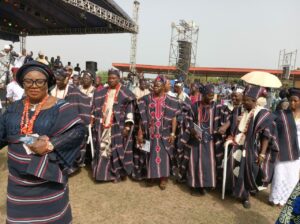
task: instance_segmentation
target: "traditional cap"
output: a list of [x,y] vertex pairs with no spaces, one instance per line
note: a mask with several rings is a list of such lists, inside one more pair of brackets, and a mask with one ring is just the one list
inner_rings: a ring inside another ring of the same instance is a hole
[[202,93],[204,95],[212,94],[215,93],[214,89],[215,89],[213,84],[208,84],[206,85],[202,85],[200,88],[200,93]]
[[92,80],[96,79],[93,77],[95,77],[95,73],[89,70],[83,70],[81,73],[81,77],[83,77],[85,75],[89,76]]
[[116,76],[120,77],[120,74],[118,70],[114,69],[110,69],[109,71],[108,69],[108,76],[111,75],[118,75]]
[[69,75],[68,74],[65,69],[56,69],[54,72],[55,77],[61,77],[65,78]]
[[290,88],[288,92],[289,92],[289,96],[291,97],[292,96],[296,96],[300,98],[300,89],[298,88]]
[[174,85],[176,86],[183,87],[184,85],[185,84],[181,81],[176,79]]
[[44,56],[44,53],[40,50],[38,53],[38,55],[40,55]]
[[260,97],[263,96],[265,97],[267,94],[266,89],[264,87],[253,85],[248,85],[246,89],[245,90],[244,94],[245,96],[250,97],[256,100]]
[[155,79],[155,81],[159,82],[163,82],[161,83],[166,84],[167,80],[166,78],[160,75],[158,75]]
[[21,66],[23,67],[20,67],[16,75],[16,80],[18,84],[22,87],[23,87],[23,82],[24,76],[28,73],[32,71],[38,71],[42,73],[46,76],[48,84],[48,88],[51,89],[56,83],[55,77],[51,69],[46,65],[42,63],[35,61],[31,61]]

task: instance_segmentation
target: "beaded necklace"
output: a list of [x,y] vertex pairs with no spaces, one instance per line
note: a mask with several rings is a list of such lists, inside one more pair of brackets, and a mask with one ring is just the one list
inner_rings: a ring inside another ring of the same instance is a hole
[[[199,116],[199,121],[200,123],[204,123],[209,121],[210,114],[210,110],[208,105],[207,107],[208,109],[208,113],[207,110],[201,103],[198,110]],[[203,113],[203,111],[204,107],[205,109]]]
[[[106,128],[110,128],[112,125],[114,116],[114,112],[112,112],[110,117],[110,121],[108,125],[104,124],[107,122],[105,122],[107,118],[107,115],[109,114],[106,113],[108,100],[109,93],[112,89],[109,88],[107,93],[106,94],[105,100],[102,110],[103,117],[102,122],[103,127]],[[114,95],[114,103],[117,102],[117,99],[119,91],[121,87],[121,86],[119,83],[116,87],[116,91]]]
[[21,134],[31,134],[33,133],[33,129],[34,123],[42,108],[46,102],[47,98],[48,100],[48,94],[38,105],[31,119],[29,121],[29,111],[30,103],[29,98],[26,98],[23,112],[21,120],[20,129],[21,127]]

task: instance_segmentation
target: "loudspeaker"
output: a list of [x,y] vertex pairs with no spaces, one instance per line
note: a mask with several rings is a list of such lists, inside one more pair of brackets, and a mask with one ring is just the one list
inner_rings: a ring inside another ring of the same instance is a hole
[[286,65],[288,66],[283,66],[283,73],[282,74],[285,79],[289,79],[290,75],[291,70],[290,72],[290,66]]
[[184,79],[183,75],[184,77],[188,72],[190,67],[191,61],[191,57],[192,43],[187,41],[178,41],[178,50],[177,69],[177,78]]
[[95,73],[96,73],[98,69],[97,68],[97,62],[91,61],[86,61],[86,70],[89,70]]

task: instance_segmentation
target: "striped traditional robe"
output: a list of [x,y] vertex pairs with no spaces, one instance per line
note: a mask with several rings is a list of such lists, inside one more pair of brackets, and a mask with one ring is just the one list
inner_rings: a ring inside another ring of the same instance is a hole
[[[86,126],[90,124],[91,116],[91,99],[87,96],[82,93],[81,92],[76,86],[72,84],[68,84],[68,91],[65,96],[64,100],[73,105],[79,115]],[[86,146],[87,137],[85,137],[80,145],[81,145],[80,154],[76,161],[74,162],[73,166],[69,169],[68,173],[71,174],[78,170],[80,166],[84,164],[86,157],[86,152],[87,144]]]
[[[108,158],[101,155],[100,146],[103,127],[101,123],[104,116],[102,110],[105,103],[105,99],[108,92],[108,87],[107,87],[95,92],[93,102],[93,114],[95,118],[94,137],[95,135],[95,157],[92,163],[93,173],[93,177],[98,181],[108,181],[119,180],[120,178],[131,174],[133,165],[132,142],[132,135],[125,139],[122,134],[126,122],[133,122],[133,118],[135,97],[132,92],[122,85],[113,106],[113,118],[111,130],[111,154]],[[127,119],[130,117],[131,115],[131,119]]]
[[[4,114],[0,118],[0,147],[8,145],[8,164],[9,172],[7,194],[7,223],[71,223],[72,219],[68,193],[68,188],[66,171],[73,163],[79,152],[79,146],[85,134],[85,129],[79,116],[71,105],[61,100],[51,108],[41,111],[34,124],[33,132],[42,135],[47,135],[54,146],[54,151],[43,156],[32,154],[28,155],[19,139],[21,137],[20,132],[20,127],[22,112],[24,108],[22,101],[17,101],[10,106]],[[30,116],[33,116],[32,110]]]
[[[250,191],[258,191],[258,186],[267,186],[272,179],[274,168],[274,164],[278,155],[279,147],[276,126],[275,121],[274,123],[275,116],[265,109],[261,109],[256,116],[253,116],[250,120],[246,135],[245,143],[242,146],[236,145],[231,148],[234,159],[232,162],[233,169],[231,169],[234,175],[230,174],[234,177],[232,189],[234,196],[244,200],[248,199]],[[263,137],[269,139],[269,145],[266,154],[266,159],[260,166],[257,164],[258,156],[260,152],[261,146],[260,142]]]
[[138,103],[138,111],[140,120],[138,121],[142,127],[144,135],[144,139],[150,141],[150,154],[135,147],[134,158],[134,168],[132,176],[136,179],[151,179],[165,177],[169,177],[171,172],[172,163],[171,162],[174,158],[174,145],[169,144],[168,139],[172,131],[172,119],[180,114],[180,106],[178,100],[168,95],[167,94],[160,98],[154,98],[152,93],[141,98]]
[[[208,106],[201,107],[201,102],[197,102],[193,107],[194,123],[198,124],[204,130],[206,130],[202,132],[207,134],[203,135],[201,141],[191,138],[187,144],[190,148],[190,152],[188,156],[189,160],[189,165],[187,175],[188,186],[195,188],[212,187],[216,187],[216,171],[217,161],[221,160],[222,156],[222,146],[224,141],[223,136],[217,133],[219,127],[223,125],[229,118],[228,112],[223,105],[217,104],[213,102]],[[200,115],[199,110],[202,109],[202,113],[206,116],[206,121],[200,121]],[[189,126],[193,127],[193,123]]]
[[185,181],[186,177],[186,171],[188,163],[189,154],[189,150],[187,146],[186,145],[190,137],[191,122],[190,122],[193,118],[192,107],[192,103],[190,99],[186,97],[185,101],[180,101],[180,113],[177,118],[178,127],[177,128],[177,135],[175,147],[175,158],[178,178],[182,181]]
[[69,84],[69,87],[68,92],[66,95],[65,100],[71,104],[75,107],[76,107],[81,118],[84,122],[86,126],[87,125],[90,124],[91,108],[91,104],[90,102],[91,100],[92,99],[82,93],[81,92],[77,87],[72,84]]
[[280,110],[275,112],[276,118],[275,122],[276,122],[278,133],[280,133],[278,137],[280,150],[278,159],[282,162],[285,161],[291,161],[299,159],[299,145],[297,135],[297,130],[294,118],[291,110]]

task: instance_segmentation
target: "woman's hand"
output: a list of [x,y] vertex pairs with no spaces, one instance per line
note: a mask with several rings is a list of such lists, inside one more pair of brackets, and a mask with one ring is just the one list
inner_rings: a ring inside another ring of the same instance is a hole
[[48,141],[44,140],[45,139],[38,138],[33,144],[27,145],[31,151],[39,155],[44,155],[48,153]]
[[[37,140],[32,144],[31,145],[27,145],[31,151],[39,155],[44,155],[52,151],[53,150],[53,146],[49,141],[49,137],[45,135],[41,136],[39,136]],[[49,146],[51,145],[52,147]]]

